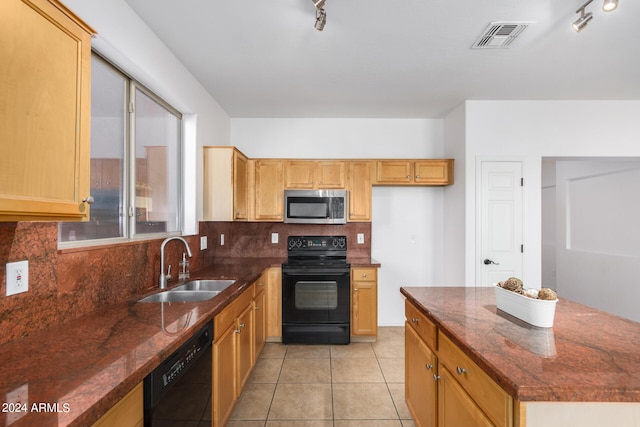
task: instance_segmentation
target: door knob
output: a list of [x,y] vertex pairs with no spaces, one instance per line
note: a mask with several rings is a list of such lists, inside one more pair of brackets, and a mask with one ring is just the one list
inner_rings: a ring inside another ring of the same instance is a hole
[[484,259],[483,263],[486,265],[491,265],[491,264],[495,265],[499,265],[499,263],[497,263],[492,260],[488,259]]

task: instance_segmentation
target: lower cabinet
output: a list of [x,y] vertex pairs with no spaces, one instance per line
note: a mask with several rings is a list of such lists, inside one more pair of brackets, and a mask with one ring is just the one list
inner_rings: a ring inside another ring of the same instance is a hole
[[143,395],[143,386],[141,382],[106,413],[93,424],[92,427],[109,427],[113,426],[132,427],[142,427],[144,422]]
[[351,336],[377,336],[377,268],[373,267],[361,268],[363,267],[355,267],[351,269],[351,293],[352,297],[351,306]]
[[459,426],[478,427],[492,426],[509,427],[514,426],[513,399],[457,346],[414,306],[408,300],[406,304],[405,345],[405,400],[417,426],[455,427]]
[[266,341],[266,288],[269,270],[265,270],[261,277],[217,315],[214,320],[213,362],[212,366],[213,372],[212,423],[213,427],[226,425],[228,421]]

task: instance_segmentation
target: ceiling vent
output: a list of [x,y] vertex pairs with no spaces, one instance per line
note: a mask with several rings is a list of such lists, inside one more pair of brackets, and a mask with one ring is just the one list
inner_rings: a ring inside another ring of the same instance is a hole
[[532,22],[491,22],[482,34],[471,47],[475,49],[508,48],[514,41]]

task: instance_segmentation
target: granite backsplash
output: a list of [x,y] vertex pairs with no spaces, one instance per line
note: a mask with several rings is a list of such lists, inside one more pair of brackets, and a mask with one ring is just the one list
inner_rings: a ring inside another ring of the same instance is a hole
[[[0,332],[0,344],[5,343],[88,313],[107,309],[112,305],[125,302],[157,286],[159,272],[161,239],[84,248],[57,250],[58,223],[35,222],[0,223]],[[352,257],[369,257],[371,250],[371,223],[351,223],[344,225],[294,225],[279,223],[200,222],[199,236],[185,236],[192,250],[191,270],[196,271],[215,262],[215,257],[286,257],[286,239],[288,235],[346,235],[348,239],[348,254]],[[6,262],[29,260],[29,288],[28,292],[6,297]],[[171,242],[167,245],[166,262],[175,271],[183,250],[182,243]],[[200,235],[208,237],[208,250],[200,251]],[[365,244],[356,244],[356,233],[365,234]],[[279,233],[279,243],[271,244],[272,233]],[[225,246],[220,245],[220,234],[225,234]]]

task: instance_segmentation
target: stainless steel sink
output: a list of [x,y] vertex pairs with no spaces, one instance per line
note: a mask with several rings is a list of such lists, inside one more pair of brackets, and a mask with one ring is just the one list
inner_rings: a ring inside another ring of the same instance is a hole
[[220,291],[202,290],[182,290],[175,289],[163,292],[162,292],[148,296],[138,301],[141,302],[194,302],[203,301],[211,299],[221,292]]
[[203,279],[199,280],[195,280],[187,282],[175,288],[175,290],[184,291],[191,291],[200,292],[215,291],[220,292],[236,282],[236,279]]

